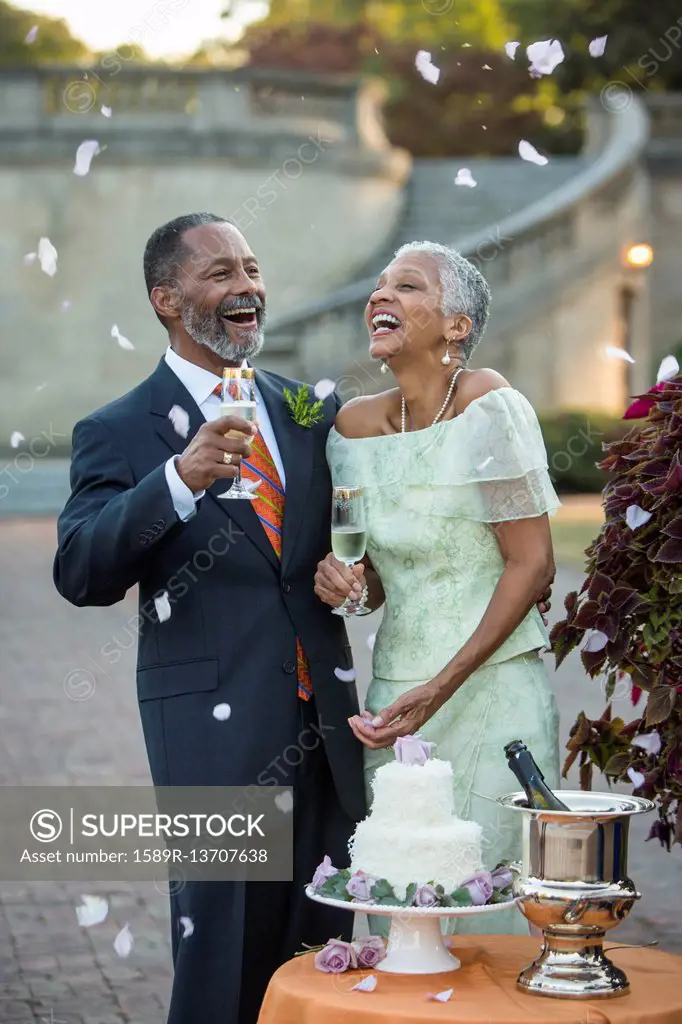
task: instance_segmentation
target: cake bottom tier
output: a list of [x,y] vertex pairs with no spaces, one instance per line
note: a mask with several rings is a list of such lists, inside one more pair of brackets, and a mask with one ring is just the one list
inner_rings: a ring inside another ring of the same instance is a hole
[[441,884],[448,894],[483,868],[481,851],[482,827],[476,823],[456,819],[447,825],[417,828],[402,825],[388,826],[373,822],[371,816],[358,825],[350,844],[352,872],[360,870],[373,878],[384,878],[391,884],[400,900],[405,898],[407,887],[413,882],[420,886],[428,883]]

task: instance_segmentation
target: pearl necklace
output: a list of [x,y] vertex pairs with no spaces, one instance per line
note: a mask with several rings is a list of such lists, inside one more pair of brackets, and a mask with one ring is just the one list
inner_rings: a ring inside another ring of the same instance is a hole
[[[457,378],[465,367],[459,367],[452,375],[445,399],[442,405],[433,420],[431,426],[435,425],[440,421],[448,406],[452,396]],[[406,402],[404,396],[401,396],[401,432],[403,435],[406,431]]]

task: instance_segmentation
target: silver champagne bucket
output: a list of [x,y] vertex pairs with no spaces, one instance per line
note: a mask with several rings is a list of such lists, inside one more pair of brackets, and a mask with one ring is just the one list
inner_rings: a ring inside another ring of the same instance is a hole
[[611,997],[627,993],[629,986],[627,976],[604,954],[603,943],[605,933],[616,926],[625,918],[640,895],[627,873],[628,835],[630,816],[654,809],[654,803],[644,799],[616,794],[561,790],[558,794],[571,811],[545,811],[528,808],[525,793],[512,793],[497,799],[501,806],[522,814],[523,860],[513,884],[514,895],[520,898],[518,906],[527,919],[543,932],[544,943],[541,955],[518,976],[517,986],[524,991],[551,997],[572,998]]

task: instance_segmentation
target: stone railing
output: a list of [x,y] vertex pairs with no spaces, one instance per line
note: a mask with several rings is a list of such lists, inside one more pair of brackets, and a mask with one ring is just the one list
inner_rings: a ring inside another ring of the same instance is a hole
[[[401,177],[405,172],[405,155],[391,147],[383,131],[381,109],[385,92],[380,82],[346,75],[327,76],[252,68],[229,70],[180,69],[152,66],[124,66],[110,54],[99,65],[88,69],[59,67],[0,69],[0,128],[3,162],[40,158],[50,160],[71,156],[76,145],[85,138],[95,138],[103,144],[115,142],[116,159],[140,161],[191,154],[198,157],[260,159],[264,154],[276,158],[291,151],[292,144],[312,137],[333,146],[335,158],[345,162],[354,173],[381,173]],[[103,106],[114,113],[109,119],[100,113]]]
[[[452,239],[452,245],[474,262],[490,283],[493,294],[493,307],[485,345],[485,358],[505,374],[519,366],[518,340],[532,319],[536,324],[570,289],[605,265],[618,270],[621,247],[632,240],[647,181],[640,161],[648,141],[648,118],[642,104],[633,97],[625,108],[607,109],[596,103],[588,108],[585,156],[574,179],[517,213],[470,236]],[[345,287],[298,314],[273,322],[268,335],[269,349],[289,354],[293,364],[303,378],[337,377],[345,399],[362,392],[372,393],[386,385],[367,358],[367,335],[362,319],[363,310],[376,281],[369,277]],[[543,393],[544,404],[551,406],[574,400],[555,385],[553,394]],[[568,347],[565,335],[561,345]]]

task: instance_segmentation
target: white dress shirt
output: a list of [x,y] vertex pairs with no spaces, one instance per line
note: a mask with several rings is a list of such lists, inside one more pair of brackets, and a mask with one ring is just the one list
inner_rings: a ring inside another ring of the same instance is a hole
[[[165,354],[165,361],[188,391],[207,421],[211,422],[220,417],[221,399],[213,393],[216,385],[222,383],[221,377],[181,357],[169,345]],[[175,455],[169,459],[165,465],[166,478],[175,510],[181,520],[185,521],[195,514],[197,501],[204,495],[204,491],[193,493],[182,480],[179,475],[175,464],[179,456]],[[264,402],[257,387],[254,387],[259,430],[279,473],[283,488],[285,487],[285,472],[272,425]]]

